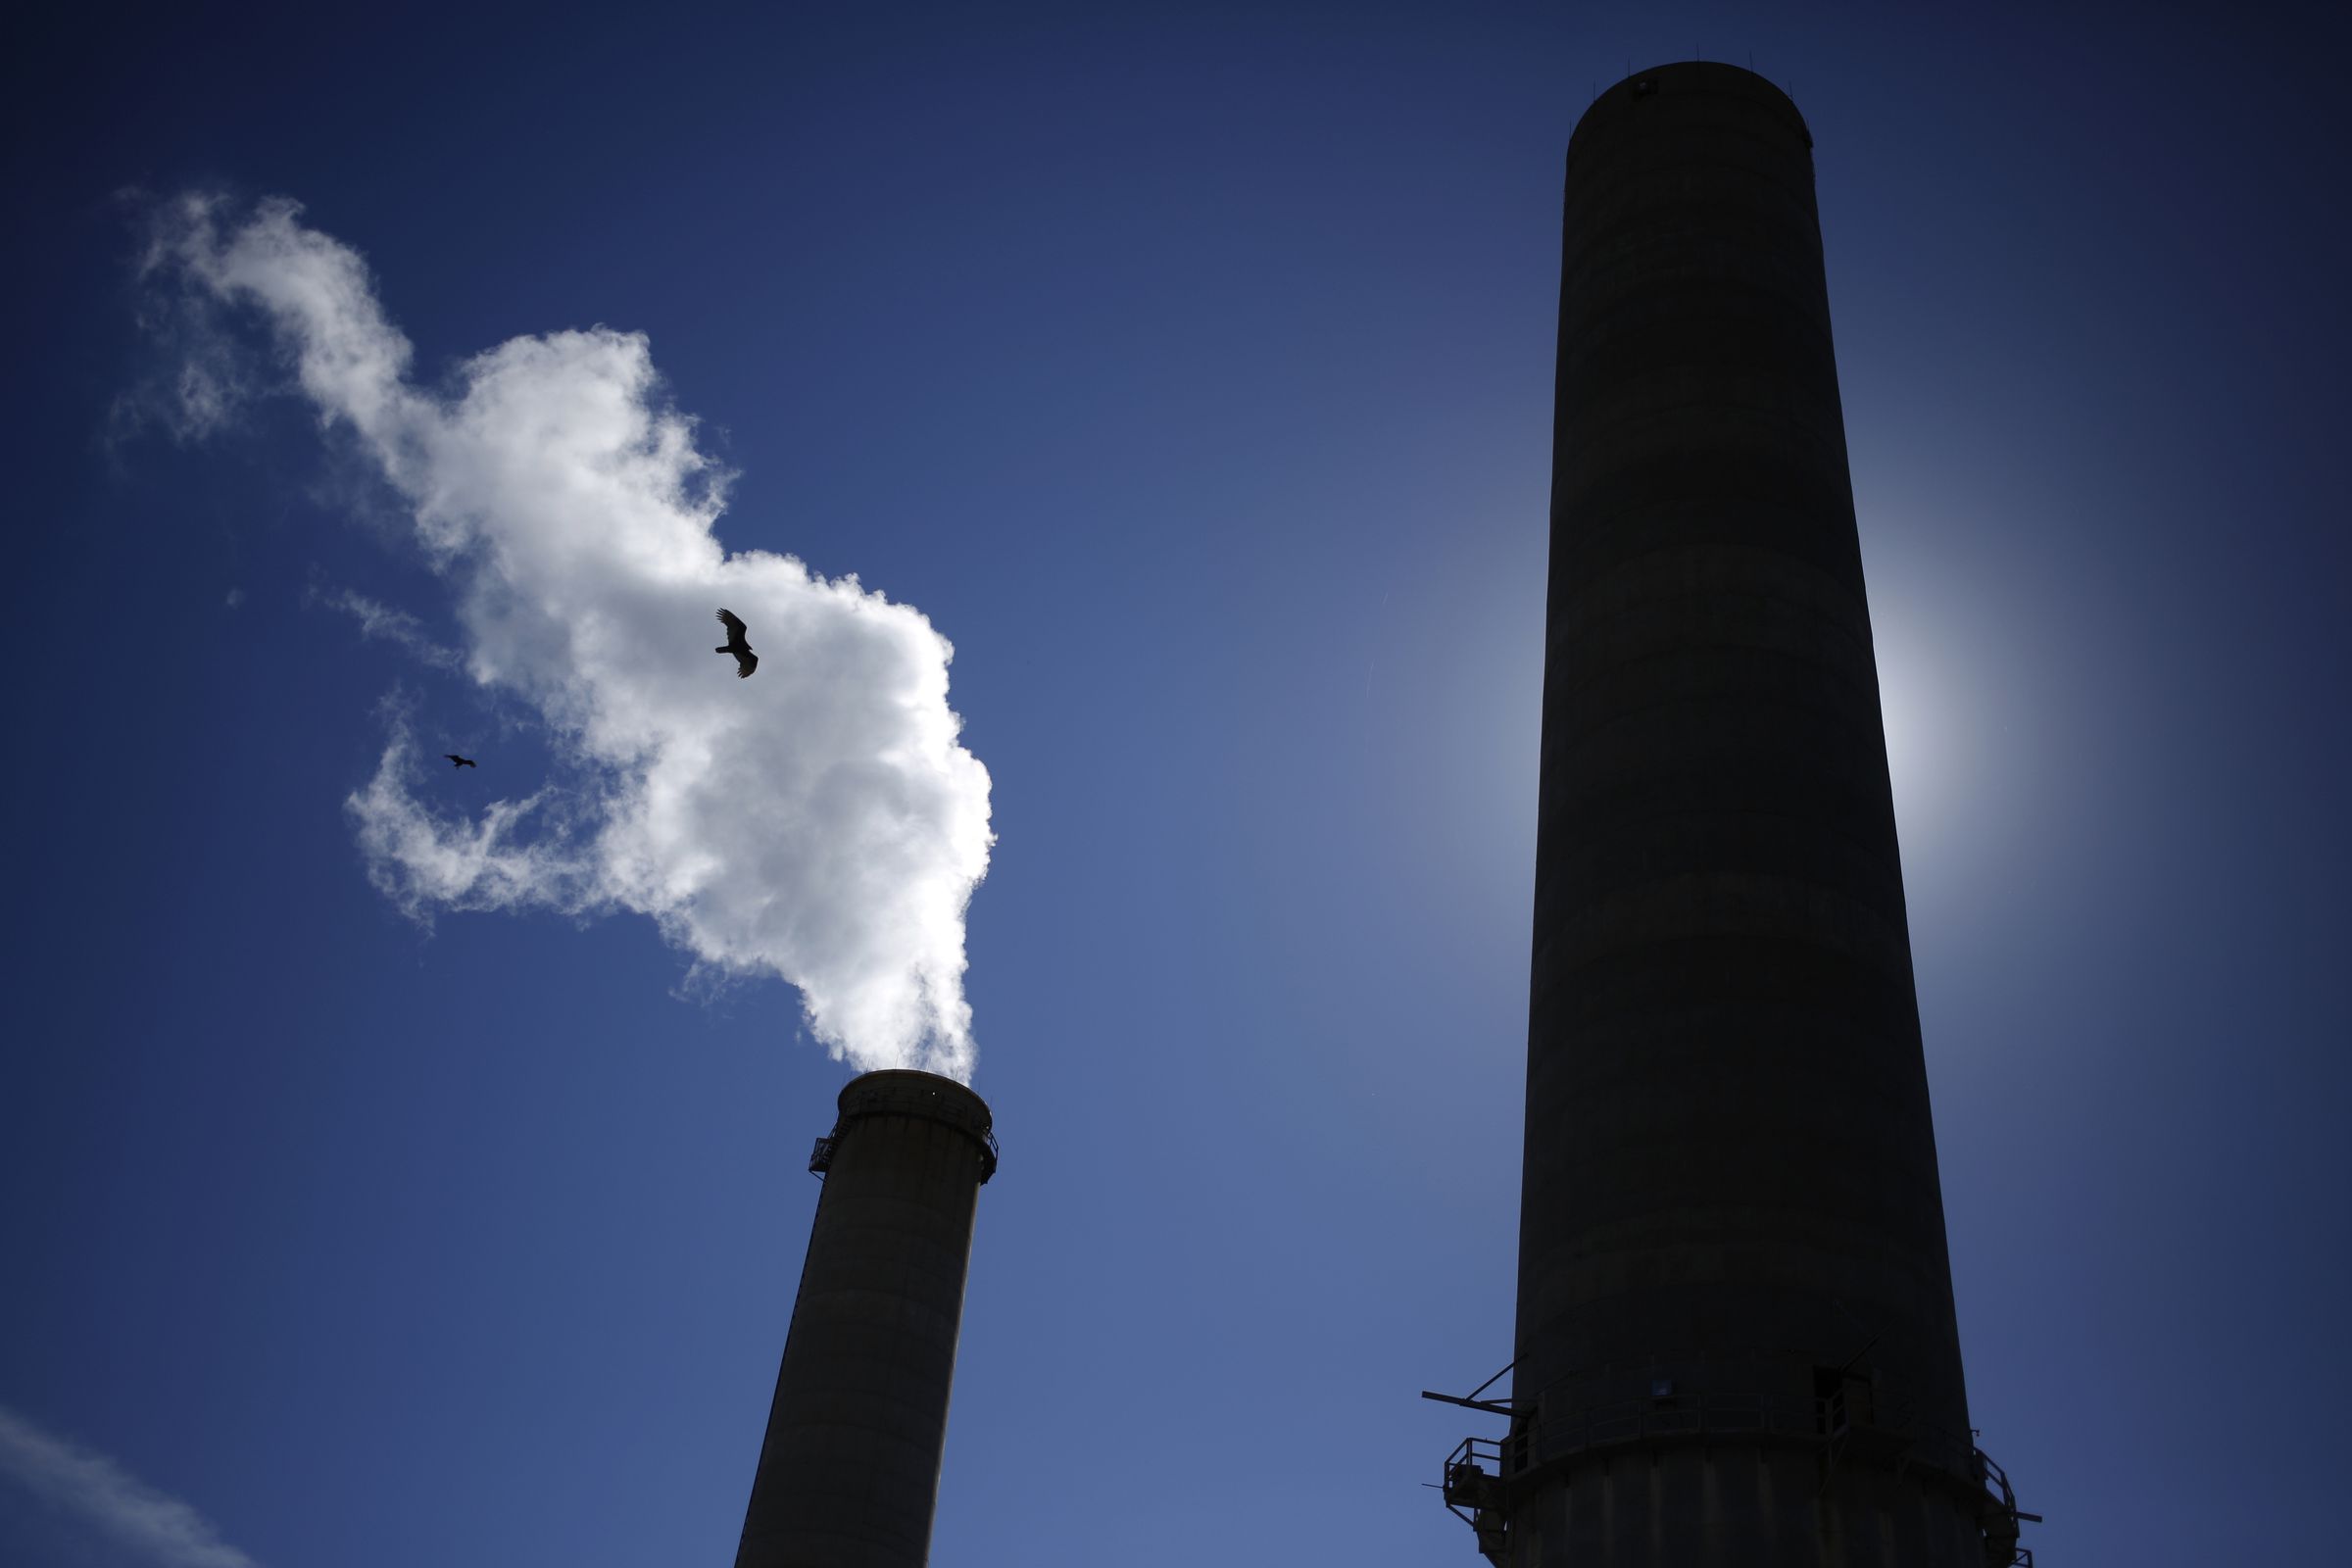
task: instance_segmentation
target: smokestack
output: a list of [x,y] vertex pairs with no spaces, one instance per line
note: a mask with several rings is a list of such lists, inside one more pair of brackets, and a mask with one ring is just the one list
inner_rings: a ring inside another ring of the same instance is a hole
[[1515,1366],[1508,1437],[1458,1447],[1446,1470],[1446,1500],[1476,1524],[1481,1551],[1511,1568],[1855,1565],[1966,1568],[2012,1562],[2018,1516],[2004,1482],[1974,1447],[1963,1379],[1871,633],[1838,391],[1808,129],[1792,103],[1764,78],[1730,65],[1688,63],[1642,73],[1606,90],[1576,126],[1567,159]]
[[739,1548],[736,1568],[921,1568],[927,1560],[978,1188],[992,1177],[999,1159],[988,1106],[972,1090],[951,1079],[908,1069],[866,1072],[843,1087],[834,1130],[818,1142],[809,1164],[824,1180]]

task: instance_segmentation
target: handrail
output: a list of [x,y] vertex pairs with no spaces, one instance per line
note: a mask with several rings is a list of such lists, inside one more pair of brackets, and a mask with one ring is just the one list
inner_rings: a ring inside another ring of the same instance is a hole
[[1983,1488],[1983,1514],[1987,1541],[2010,1568],[2032,1568],[2033,1552],[2017,1544],[2019,1522],[2040,1523],[2040,1516],[2020,1511],[2005,1472],[1969,1438],[1963,1442],[1936,1426],[1915,1420],[1911,1401],[1884,1397],[1850,1404],[1842,1393],[1822,1396],[1702,1392],[1686,1396],[1608,1401],[1584,1407],[1562,1418],[1517,1416],[1509,1433],[1499,1438],[1465,1437],[1446,1458],[1441,1491],[1448,1509],[1476,1527],[1481,1510],[1500,1510],[1507,1484],[1530,1471],[1597,1448],[1697,1435],[1771,1435],[1828,1445],[1833,1455],[1864,1434],[1886,1454],[1899,1455],[1898,1470],[1924,1464]]
[[979,1182],[984,1185],[997,1173],[1001,1159],[1001,1149],[986,1105],[961,1086],[919,1072],[884,1070],[855,1078],[841,1093],[838,1118],[830,1132],[817,1140],[808,1164],[810,1172],[825,1176],[842,1143],[856,1122],[870,1115],[906,1115],[938,1121],[971,1137],[979,1147]]
[[1910,1462],[1930,1462],[1957,1476],[1975,1476],[1968,1459],[1974,1446],[1914,1417],[1907,1401],[1882,1399],[1858,1410],[1842,1396],[1784,1396],[1717,1392],[1652,1399],[1633,1398],[1596,1403],[1560,1416],[1540,1417],[1515,1436],[1520,1446],[1508,1473],[1512,1474],[1596,1446],[1695,1434],[1762,1434],[1824,1440],[1853,1430],[1872,1432],[1902,1445]]
[[[1441,1497],[1447,1508],[1466,1523],[1478,1528],[1477,1512],[1493,1507],[1497,1499],[1494,1489],[1500,1484],[1504,1466],[1504,1440],[1472,1437],[1464,1439],[1448,1455],[1442,1470]],[[1485,1466],[1490,1462],[1494,1466],[1491,1473]]]

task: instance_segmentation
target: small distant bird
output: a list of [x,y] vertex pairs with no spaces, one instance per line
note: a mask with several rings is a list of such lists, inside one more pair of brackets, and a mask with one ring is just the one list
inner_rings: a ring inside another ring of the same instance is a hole
[[478,763],[472,760],[454,754],[442,754],[453,762],[455,768],[471,767],[478,767]]
[[727,610],[722,608],[716,612],[716,617],[729,631],[729,641],[716,648],[713,652],[732,655],[736,661],[738,679],[752,676],[760,662],[747,641],[747,623]]

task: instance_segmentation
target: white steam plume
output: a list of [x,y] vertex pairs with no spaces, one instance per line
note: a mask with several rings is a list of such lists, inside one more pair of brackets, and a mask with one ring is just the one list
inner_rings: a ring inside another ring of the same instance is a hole
[[[521,698],[545,722],[566,763],[562,781],[473,821],[447,819],[410,792],[414,753],[400,730],[370,783],[348,801],[374,881],[408,909],[622,908],[645,913],[709,971],[781,977],[800,988],[810,1032],[858,1068],[910,1065],[968,1079],[974,1056],[963,986],[965,906],[990,858],[989,774],[958,742],[959,719],[947,704],[951,646],[919,612],[773,553],[726,553],[713,536],[725,479],[696,448],[692,421],[666,407],[644,336],[601,327],[513,339],[465,363],[446,396],[410,381],[410,343],[385,318],[359,254],[302,222],[296,203],[273,199],[239,217],[213,198],[185,197],[164,214],[149,261],[150,281],[184,279],[202,300],[261,309],[325,426],[347,429],[407,504],[427,556],[454,590],[465,670],[478,683]],[[716,655],[721,605],[745,618],[761,665],[748,681]]]
[[110,1459],[44,1431],[4,1407],[0,1407],[0,1472],[51,1504],[80,1517],[99,1531],[167,1568],[260,1568],[253,1558],[222,1541],[212,1524],[188,1504],[149,1488]]

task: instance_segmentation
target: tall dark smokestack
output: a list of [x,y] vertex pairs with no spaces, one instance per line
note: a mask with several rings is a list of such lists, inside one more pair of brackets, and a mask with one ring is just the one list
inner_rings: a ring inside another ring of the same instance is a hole
[[1456,1452],[1447,1499],[1478,1520],[1480,1548],[1512,1568],[1856,1565],[1965,1568],[2011,1562],[2016,1514],[1974,1447],[1966,1403],[1870,626],[1838,390],[1808,130],[1790,100],[1762,77],[1722,64],[1666,65],[1609,88],[1577,125],[1567,158],[1517,1331],[1508,1439]]
[[996,1170],[997,1152],[988,1106],[965,1085],[921,1071],[882,1070],[857,1077],[840,1092],[838,1121],[809,1163],[825,1177],[739,1548],[736,1568],[922,1568],[928,1553],[978,1189]]

